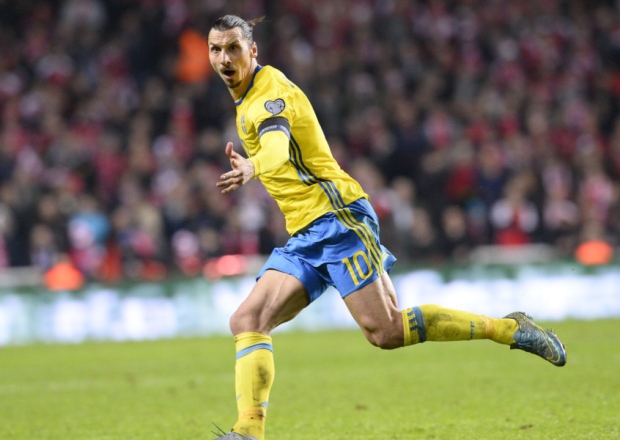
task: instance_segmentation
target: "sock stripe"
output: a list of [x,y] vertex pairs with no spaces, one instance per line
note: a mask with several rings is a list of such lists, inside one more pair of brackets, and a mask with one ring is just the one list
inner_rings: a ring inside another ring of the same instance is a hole
[[417,330],[419,341],[420,344],[426,341],[426,330],[424,318],[422,311],[419,307],[413,307],[406,313],[410,317],[409,321],[410,325],[409,329],[410,331]]
[[253,352],[254,351],[261,349],[266,349],[272,352],[273,352],[272,344],[268,343],[258,343],[245,348],[240,350],[236,353],[236,358],[237,360]]

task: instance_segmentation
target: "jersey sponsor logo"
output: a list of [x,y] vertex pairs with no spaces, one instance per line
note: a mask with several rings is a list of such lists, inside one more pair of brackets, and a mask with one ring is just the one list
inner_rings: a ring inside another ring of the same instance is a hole
[[265,106],[266,110],[272,114],[274,116],[275,116],[281,113],[285,108],[285,103],[283,99],[279,98],[274,101],[269,100],[265,102]]

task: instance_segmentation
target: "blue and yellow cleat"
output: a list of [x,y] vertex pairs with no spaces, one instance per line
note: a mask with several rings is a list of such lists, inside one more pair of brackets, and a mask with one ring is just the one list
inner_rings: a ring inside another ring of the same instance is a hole
[[522,312],[513,312],[503,318],[511,318],[516,320],[519,327],[513,336],[515,342],[509,346],[512,349],[519,349],[539,356],[556,366],[565,366],[567,359],[565,348],[559,339],[554,333],[539,326],[534,323],[531,317]]

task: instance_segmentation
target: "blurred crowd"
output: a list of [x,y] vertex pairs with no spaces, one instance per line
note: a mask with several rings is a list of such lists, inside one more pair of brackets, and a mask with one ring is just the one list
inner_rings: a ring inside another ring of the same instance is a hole
[[172,274],[198,274],[209,259],[232,254],[265,255],[288,239],[281,213],[257,181],[226,197],[215,188],[215,181],[230,166],[222,150],[229,139],[239,148],[233,101],[220,79],[211,74],[204,34],[216,18],[230,12],[246,18],[268,17],[254,29],[261,62],[281,69],[308,94],[340,165],[362,183],[382,221],[382,242],[401,260],[427,263],[466,262],[472,250],[481,245],[515,245],[546,242],[561,257],[572,257],[583,242],[594,242],[613,250],[620,239],[620,5],[615,1],[577,0],[341,0],[229,0],[0,0],[0,267],[35,266],[45,271],[60,262],[71,263],[84,277],[112,282],[128,279],[161,279]]

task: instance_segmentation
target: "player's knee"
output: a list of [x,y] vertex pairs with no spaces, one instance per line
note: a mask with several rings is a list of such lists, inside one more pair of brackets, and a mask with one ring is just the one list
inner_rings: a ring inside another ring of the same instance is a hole
[[259,330],[257,327],[256,319],[249,313],[247,313],[240,309],[238,309],[231,317],[229,323],[229,327],[233,335],[236,335],[245,332],[258,332]]
[[230,318],[229,321],[229,328],[232,334],[235,335],[242,332],[239,329],[239,322],[235,312]]
[[386,350],[390,350],[402,347],[404,343],[404,339],[402,334],[394,331],[390,327],[385,329],[378,329],[371,331],[366,330],[365,333],[366,337],[371,344],[381,349]]

